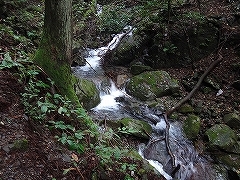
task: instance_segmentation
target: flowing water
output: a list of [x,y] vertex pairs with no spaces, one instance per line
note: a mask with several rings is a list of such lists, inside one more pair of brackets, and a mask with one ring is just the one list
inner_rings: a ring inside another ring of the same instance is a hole
[[[126,107],[126,104],[115,101],[117,97],[125,97],[130,100],[126,95],[124,89],[118,89],[115,84],[111,80],[104,76],[104,71],[101,67],[100,58],[109,50],[114,49],[126,32],[114,36],[112,41],[105,47],[102,47],[98,49],[88,49],[88,57],[86,57],[87,64],[84,66],[80,66],[73,68],[74,74],[78,77],[89,79],[96,83],[97,86],[100,90],[101,103],[91,110],[93,115],[96,114],[98,118],[107,119],[118,119],[131,116],[147,121],[153,127],[153,132],[151,140],[146,144],[139,144],[139,154],[144,158],[162,174],[167,179],[173,179],[188,180],[192,179],[197,180],[225,180],[226,178],[216,171],[209,159],[199,154],[189,140],[185,138],[182,132],[182,126],[180,122],[170,122],[169,137],[169,142],[171,150],[174,155],[175,159],[174,161],[178,168],[176,172],[173,172],[172,159],[167,150],[164,139],[166,126],[165,121],[159,112],[156,111],[139,102],[139,106],[141,110],[141,113],[137,112]],[[131,33],[129,30],[128,35]]]

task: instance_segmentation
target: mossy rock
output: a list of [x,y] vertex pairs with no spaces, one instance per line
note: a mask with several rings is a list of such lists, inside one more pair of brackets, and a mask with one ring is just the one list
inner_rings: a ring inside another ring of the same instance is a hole
[[233,168],[238,169],[240,168],[240,155],[234,154],[226,154],[222,155],[218,155],[217,158],[217,159],[226,165]]
[[102,120],[99,124],[100,126],[104,125],[105,127],[105,125],[110,128],[114,130],[115,131],[117,131],[120,127],[121,129],[121,123],[119,121],[111,120],[107,120],[109,121]]
[[209,140],[209,147],[210,149],[214,149],[219,150],[219,148],[223,150],[230,151],[237,142],[237,136],[233,130],[228,126],[224,124],[217,124],[211,127],[211,128],[207,130],[205,134],[206,134]]
[[239,129],[240,127],[240,116],[238,114],[234,113],[230,113],[223,116],[225,117],[223,119],[226,124],[230,127],[234,129]]
[[187,113],[193,113],[194,112],[194,108],[190,105],[189,104],[185,104],[183,105],[179,108],[178,112],[186,114]]
[[149,139],[149,134],[150,136],[152,132],[152,128],[148,123],[141,120],[134,119],[130,118],[124,118],[118,121],[122,124],[122,133],[129,134],[138,137],[146,139]]
[[148,100],[152,100],[156,98],[168,95],[171,95],[178,92],[179,90],[179,86],[177,81],[171,78],[169,74],[165,71],[148,71],[150,72],[145,72],[135,76],[130,79],[126,86],[126,92],[131,95],[139,99],[144,101]]
[[84,105],[82,106],[88,110],[96,106],[100,103],[100,100],[99,91],[96,86],[93,82],[85,79],[78,79],[77,83],[75,85],[75,90],[80,102]]
[[201,124],[200,118],[197,116],[193,115],[189,115],[185,121],[183,123],[183,128],[184,132],[189,139],[195,139],[197,136],[200,130]]

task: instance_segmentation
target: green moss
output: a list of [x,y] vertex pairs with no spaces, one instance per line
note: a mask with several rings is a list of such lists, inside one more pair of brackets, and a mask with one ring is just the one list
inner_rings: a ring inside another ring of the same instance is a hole
[[79,98],[79,99],[82,103],[85,109],[90,109],[94,107],[100,103],[100,99],[99,92],[95,84],[91,81],[84,79],[78,79],[77,85],[76,83],[75,85],[75,89],[76,93]]
[[80,105],[79,101],[76,95],[74,88],[74,84],[75,84],[77,80],[71,73],[70,65],[66,62],[58,62],[53,59],[52,60],[52,55],[50,51],[40,47],[37,51],[33,61],[43,69],[46,73],[55,83],[59,90],[62,95],[66,95],[71,101],[79,105]]
[[232,149],[237,140],[237,137],[233,130],[228,126],[224,124],[217,124],[207,130],[205,134],[206,134],[209,140],[209,145],[211,149],[218,149],[220,148],[228,151]]
[[14,141],[14,149],[16,149],[25,151],[28,147],[28,140],[24,138],[23,139],[17,140]]
[[185,121],[184,120],[183,128],[184,132],[189,139],[195,139],[197,136],[200,130],[200,118],[197,116],[193,115],[189,115]]
[[152,131],[152,127],[146,122],[140,120],[129,118],[124,118],[118,121],[122,124],[122,128],[121,132],[126,134],[130,134],[134,136],[142,138],[149,139],[149,135],[151,135]]
[[152,100],[158,97],[161,97],[166,95],[170,95],[179,91],[179,86],[176,82],[176,81],[172,79],[166,71],[148,71],[135,76],[131,78],[126,87],[126,92],[142,100]]
[[235,154],[224,154],[226,155],[221,155],[217,156],[217,159],[230,167],[232,167],[238,169],[240,164],[240,156]]

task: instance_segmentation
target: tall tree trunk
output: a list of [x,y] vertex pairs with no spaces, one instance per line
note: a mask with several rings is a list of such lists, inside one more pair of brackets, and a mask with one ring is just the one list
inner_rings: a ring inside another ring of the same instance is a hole
[[42,39],[39,47],[36,53],[34,58],[34,62],[40,66],[48,75],[55,83],[58,88],[62,94],[67,96],[71,100],[75,102],[80,103],[79,102],[74,89],[74,84],[76,80],[71,73],[70,65],[71,65],[72,39],[72,26],[71,22],[72,10],[72,0],[45,0],[45,9],[44,26],[43,30]]
[[47,45],[51,48],[52,56],[53,60],[57,61],[58,63],[62,63],[62,62],[71,64],[72,41],[72,26],[71,22],[72,10],[72,0],[45,0],[45,8],[44,29],[43,36],[47,41]]

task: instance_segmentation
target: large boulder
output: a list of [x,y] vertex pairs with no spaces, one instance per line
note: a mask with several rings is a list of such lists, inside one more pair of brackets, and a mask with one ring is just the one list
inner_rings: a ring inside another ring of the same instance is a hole
[[233,148],[237,143],[237,136],[233,130],[228,126],[224,124],[217,124],[211,127],[211,128],[207,130],[205,134],[207,135],[209,141],[209,145],[210,149],[214,149],[218,150],[220,149],[231,152]]
[[185,121],[183,123],[183,128],[184,132],[188,138],[189,139],[195,139],[197,136],[200,130],[201,124],[200,118],[197,116],[193,115],[189,115]]
[[78,81],[75,85],[75,90],[80,102],[82,103],[83,107],[87,109],[88,110],[94,107],[100,103],[100,100],[99,91],[96,86],[93,82],[85,79],[78,79]]
[[150,139],[149,138],[152,132],[152,128],[148,123],[141,120],[134,119],[130,118],[124,118],[118,121],[122,124],[122,127],[120,132],[127,134],[129,134],[138,137],[146,139]]
[[139,99],[144,101],[148,100],[152,100],[156,98],[168,95],[170,95],[179,91],[179,86],[177,81],[171,78],[169,74],[165,71],[148,71],[150,72],[145,72],[135,76],[131,78],[129,82],[127,82],[126,88],[126,92],[131,95]]

